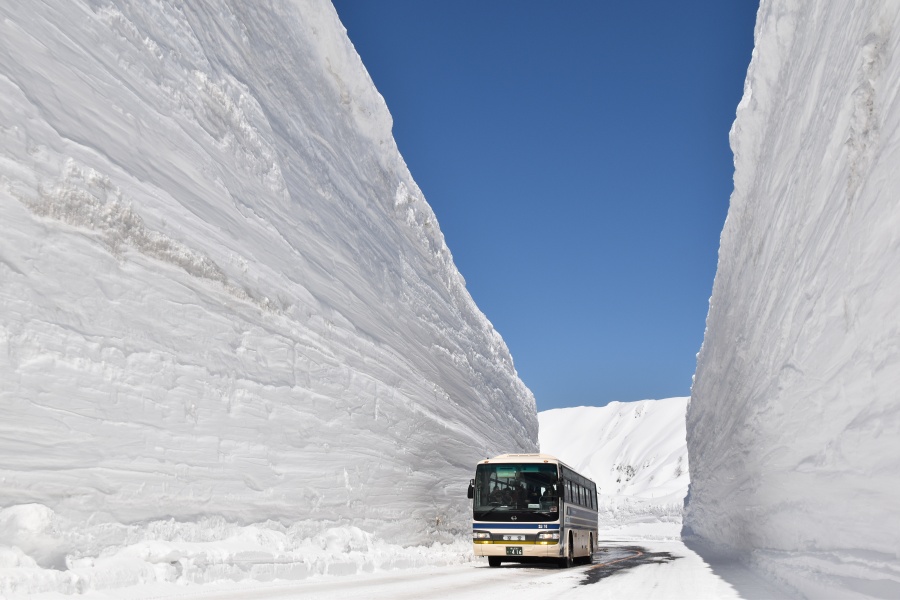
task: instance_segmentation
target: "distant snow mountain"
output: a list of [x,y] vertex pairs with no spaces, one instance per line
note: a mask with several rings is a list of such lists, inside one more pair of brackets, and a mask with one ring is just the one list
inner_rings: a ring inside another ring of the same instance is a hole
[[685,517],[685,535],[697,549],[743,559],[813,598],[900,598],[900,203],[900,3],[893,0],[862,2],[763,0],[758,11],[753,57],[730,138],[735,157],[734,191],[721,240],[718,267],[687,420],[692,482]]
[[[533,396],[518,377],[504,341],[471,300],[432,212],[408,171],[391,136],[391,118],[329,2],[322,0],[223,1],[52,1],[0,4],[0,406],[0,565],[50,589],[117,584],[146,577],[252,577],[253,561],[221,563],[223,540],[251,531],[262,563],[298,561],[317,573],[304,545],[322,535],[322,547],[343,549],[453,541],[470,526],[464,486],[477,459],[505,451],[536,451],[538,426]],[[145,543],[128,569],[92,568],[96,557]],[[175,547],[175,539],[212,545]],[[7,571],[0,581],[21,581]]]
[[539,413],[541,451],[555,455],[595,481],[599,489],[601,536],[611,537],[626,536],[678,537],[684,500],[689,482],[688,456],[685,435],[685,414],[688,398],[672,398],[663,400],[646,400],[626,403],[614,402],[602,407],[579,407],[548,410]]

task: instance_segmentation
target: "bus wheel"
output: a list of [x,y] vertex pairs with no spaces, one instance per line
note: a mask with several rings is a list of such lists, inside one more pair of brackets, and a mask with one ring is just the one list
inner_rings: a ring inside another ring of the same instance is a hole
[[593,535],[592,532],[589,536],[589,543],[587,548],[588,552],[586,556],[579,558],[577,562],[580,564],[592,564],[594,549]]
[[561,559],[560,558],[559,568],[571,568],[574,564],[574,544],[572,534],[570,533],[568,538],[568,542],[566,552],[566,557]]
[[500,557],[493,556],[489,556],[488,558],[489,566],[492,567],[498,567],[501,565],[501,561]]

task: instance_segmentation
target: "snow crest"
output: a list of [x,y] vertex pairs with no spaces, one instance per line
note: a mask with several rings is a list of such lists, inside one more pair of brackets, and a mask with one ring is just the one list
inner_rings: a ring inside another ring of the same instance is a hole
[[625,538],[670,539],[679,537],[685,496],[689,481],[688,456],[685,438],[685,414],[688,398],[672,398],[661,400],[645,400],[633,402],[612,402],[602,407],[578,407],[548,410],[539,413],[541,450],[557,457],[594,480],[598,484],[601,539]]

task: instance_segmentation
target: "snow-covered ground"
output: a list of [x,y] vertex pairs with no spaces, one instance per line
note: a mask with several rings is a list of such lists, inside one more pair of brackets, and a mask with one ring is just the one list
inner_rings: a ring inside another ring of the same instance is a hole
[[814,598],[853,597],[900,598],[900,306],[900,4],[894,0],[835,2],[824,0],[763,0],[759,8],[755,49],[731,137],[735,158],[735,187],[721,241],[718,268],[687,419],[691,483],[684,524],[688,541],[706,553],[731,554]]
[[[367,573],[341,577],[318,576],[295,582],[277,581],[262,583],[254,581],[226,582],[200,587],[187,587],[162,583],[105,592],[90,592],[81,597],[87,600],[205,600],[329,600],[336,598],[357,598],[369,600],[420,600],[427,599],[482,600],[486,598],[514,598],[524,600],[543,600],[550,598],[629,600],[728,600],[736,599],[777,600],[789,598],[779,589],[737,564],[710,565],[678,541],[656,541],[641,545],[611,544],[595,554],[593,565],[564,570],[544,565],[509,565],[499,568],[489,568],[486,563],[411,568],[399,571]],[[65,600],[65,596],[57,594],[40,594],[29,600]]]
[[[47,0],[0,4],[0,407],[0,594],[54,589],[68,592],[156,581],[266,578],[460,560],[458,548],[471,523],[464,489],[474,463],[484,455],[537,449],[537,416],[533,397],[517,376],[509,351],[467,292],[433,215],[391,139],[391,118],[331,6],[326,0],[217,1]],[[426,554],[415,548],[438,543]]]
[[626,403],[614,402],[602,407],[578,407],[548,410],[539,413],[541,451],[558,457],[597,482],[599,494],[601,539],[680,539],[684,499],[689,481],[688,459],[685,435],[685,414],[688,398],[671,398],[663,400],[646,400]]

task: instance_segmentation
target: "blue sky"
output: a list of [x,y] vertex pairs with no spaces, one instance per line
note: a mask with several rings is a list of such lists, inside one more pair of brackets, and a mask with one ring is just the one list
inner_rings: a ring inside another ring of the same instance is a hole
[[334,0],[335,8],[394,118],[394,137],[413,175],[436,214],[449,247],[475,301],[505,339],[521,378],[534,393],[540,409],[688,395],[703,335],[717,259],[718,242],[732,189],[733,164],[728,138],[751,55],[757,0],[657,1],[508,1]]

